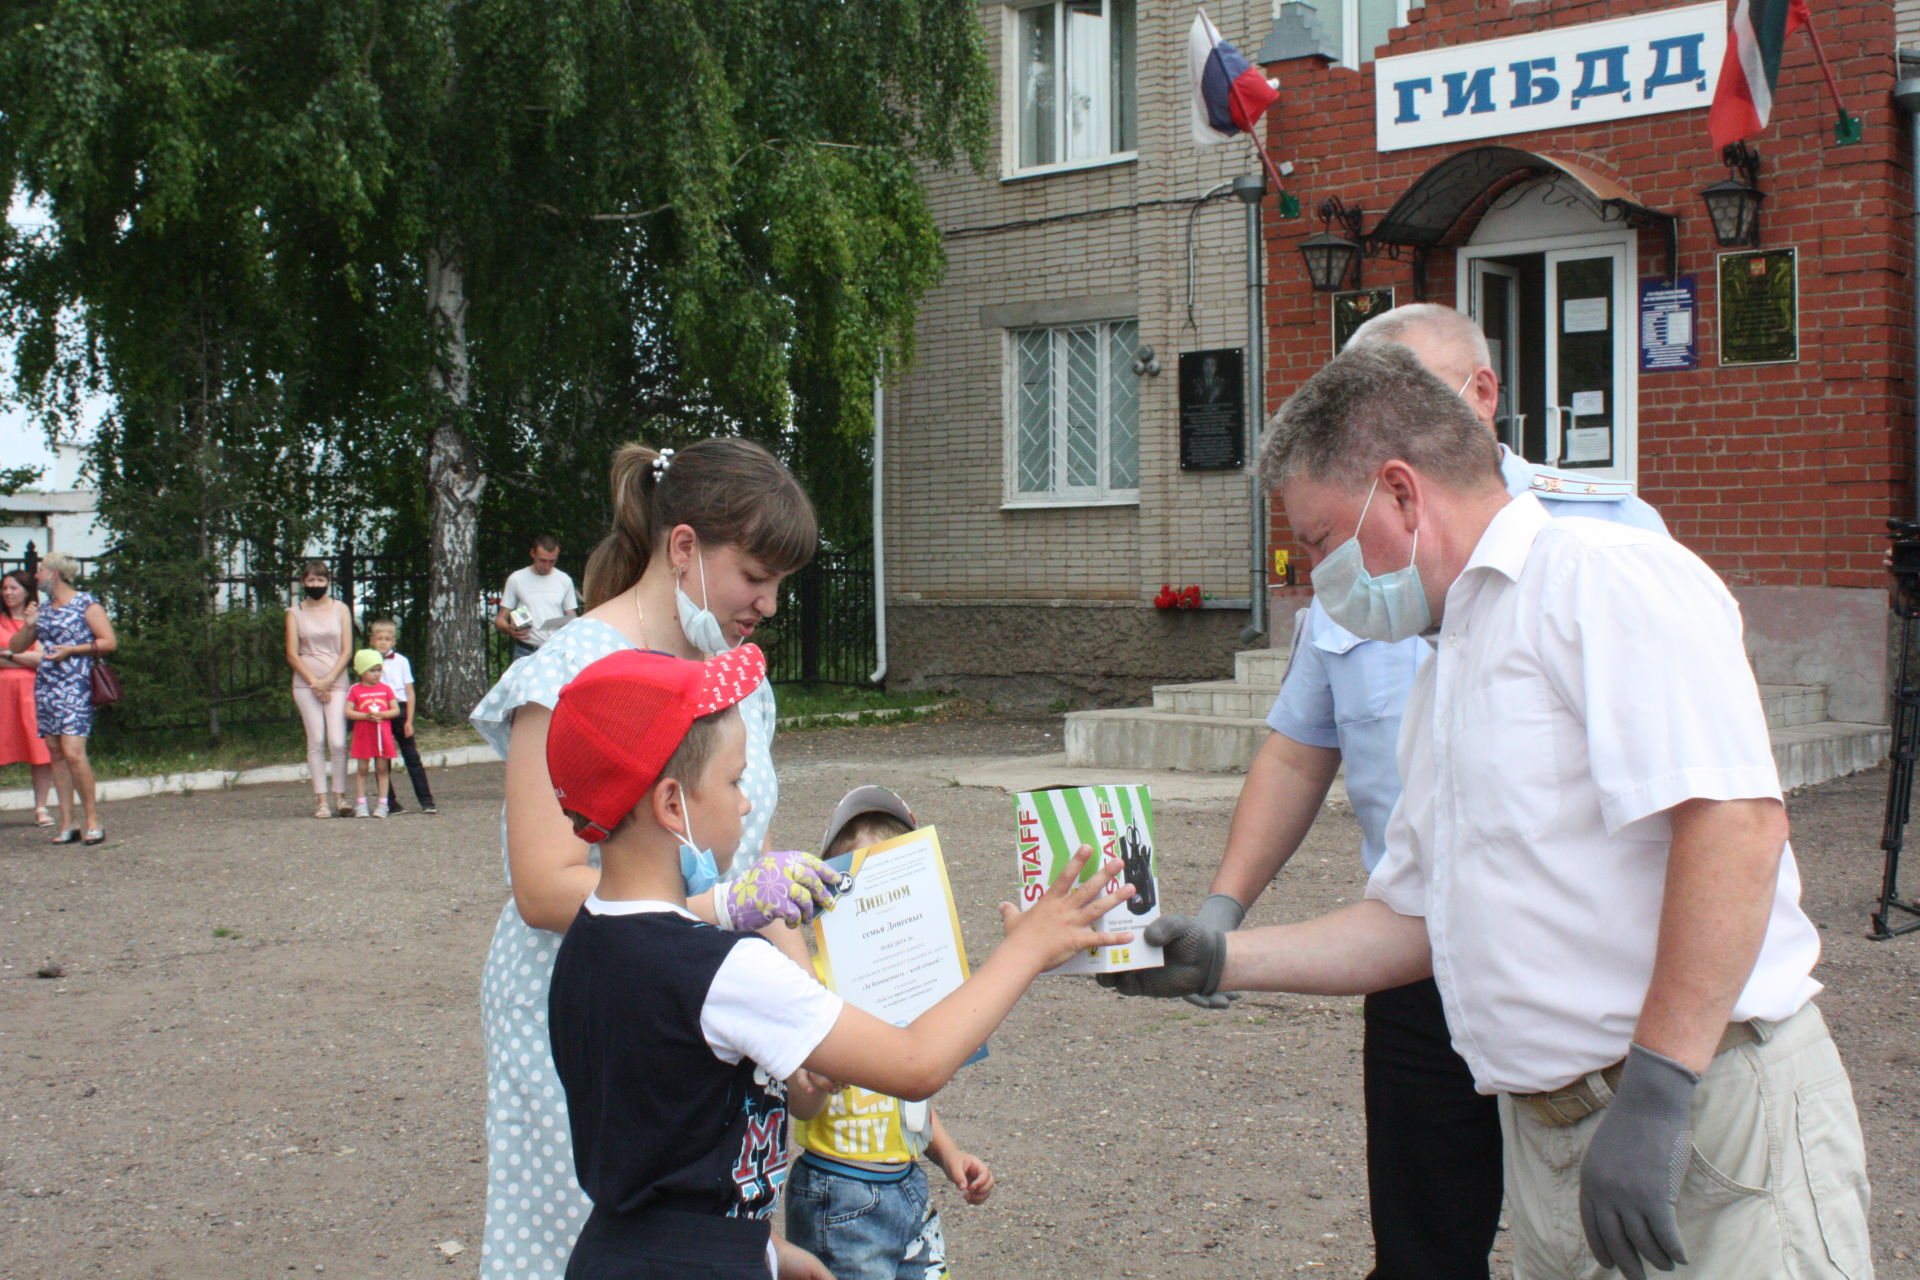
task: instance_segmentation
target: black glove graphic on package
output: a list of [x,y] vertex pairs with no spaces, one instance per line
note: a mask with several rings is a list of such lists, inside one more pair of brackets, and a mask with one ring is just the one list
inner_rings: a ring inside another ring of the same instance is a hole
[[1211,995],[1217,990],[1225,962],[1226,933],[1191,916],[1165,915],[1146,928],[1144,942],[1163,948],[1163,965],[1159,968],[1095,975],[1098,984],[1126,995],[1170,998],[1192,994]]

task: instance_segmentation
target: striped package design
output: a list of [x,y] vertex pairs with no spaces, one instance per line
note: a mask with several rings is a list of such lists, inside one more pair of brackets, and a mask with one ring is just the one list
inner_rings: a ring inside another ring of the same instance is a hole
[[1082,883],[1092,878],[1105,858],[1119,859],[1123,865],[1111,888],[1130,882],[1136,890],[1132,898],[1109,911],[1096,927],[1103,931],[1135,933],[1129,944],[1088,949],[1048,972],[1059,974],[1087,974],[1156,967],[1161,963],[1160,949],[1146,944],[1139,935],[1158,915],[1158,865],[1149,788],[1143,785],[1103,785],[1044,789],[1016,794],[1017,858],[1021,889],[1018,899],[1022,910],[1029,908],[1064,869],[1070,855],[1080,844],[1092,845],[1100,856],[1089,861],[1080,876]]

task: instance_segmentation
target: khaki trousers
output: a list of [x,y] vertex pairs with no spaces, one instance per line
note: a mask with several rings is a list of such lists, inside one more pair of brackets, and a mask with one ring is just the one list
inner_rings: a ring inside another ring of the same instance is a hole
[[[1669,1273],[1648,1273],[1690,1280],[1871,1280],[1873,1273],[1867,1230],[1869,1196],[1862,1138],[1847,1074],[1819,1011],[1812,1003],[1780,1023],[1755,1022],[1758,1040],[1721,1053],[1702,1080],[1692,1102],[1693,1150],[1676,1205],[1689,1263]],[[1600,1280],[1621,1274],[1598,1266],[1585,1241],[1579,1209],[1580,1163],[1605,1110],[1566,1128],[1544,1124],[1531,1109],[1503,1095],[1499,1100],[1516,1280]]]

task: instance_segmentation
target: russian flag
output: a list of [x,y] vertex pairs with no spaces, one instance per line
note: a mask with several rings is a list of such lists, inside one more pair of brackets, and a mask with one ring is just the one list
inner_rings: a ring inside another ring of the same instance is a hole
[[1253,67],[1234,47],[1223,39],[1202,9],[1190,29],[1188,54],[1192,81],[1192,133],[1197,144],[1206,145],[1227,141],[1240,132],[1249,132],[1278,95],[1258,68]]

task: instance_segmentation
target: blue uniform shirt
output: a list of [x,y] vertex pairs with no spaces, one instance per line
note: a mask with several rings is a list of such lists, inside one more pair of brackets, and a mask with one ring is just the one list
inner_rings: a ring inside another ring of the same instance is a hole
[[[1292,662],[1266,722],[1273,730],[1304,745],[1335,748],[1341,752],[1348,796],[1363,833],[1362,861],[1369,874],[1385,852],[1384,831],[1401,789],[1395,753],[1405,704],[1414,678],[1432,648],[1418,636],[1393,644],[1356,637],[1333,621],[1315,598],[1295,639]],[[1667,533],[1662,517],[1624,482],[1592,480],[1578,473],[1535,466],[1502,446],[1502,476],[1511,495],[1531,491],[1553,517],[1579,515]]]

